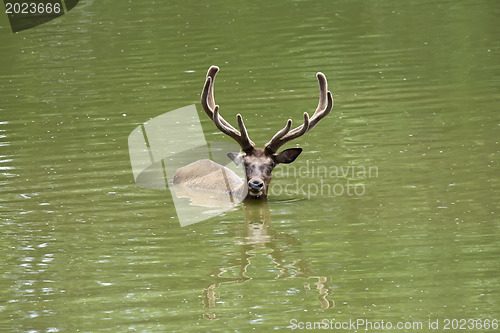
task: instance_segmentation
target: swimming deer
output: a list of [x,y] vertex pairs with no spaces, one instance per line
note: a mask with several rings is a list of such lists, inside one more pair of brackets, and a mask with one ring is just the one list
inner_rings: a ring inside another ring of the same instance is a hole
[[242,181],[233,171],[219,164],[209,160],[200,160],[178,169],[174,175],[173,184],[204,191],[221,192],[248,198],[262,199],[267,198],[269,184],[271,180],[271,172],[278,163],[292,163],[302,152],[302,148],[292,148],[284,150],[278,153],[279,148],[288,142],[301,136],[316,126],[321,119],[328,115],[333,106],[333,100],[331,92],[327,90],[327,81],[325,75],[319,71],[316,75],[318,80],[320,93],[318,107],[311,118],[308,113],[304,112],[304,123],[292,130],[292,119],[288,120],[284,128],[277,132],[263,148],[256,148],[254,142],[250,139],[241,115],[237,113],[237,120],[239,131],[223,118],[219,112],[219,105],[215,105],[214,92],[214,83],[215,77],[219,70],[218,66],[211,66],[208,71],[204,87],[201,96],[201,102],[203,109],[219,130],[233,139],[240,145],[242,153],[227,153],[228,157],[237,165],[243,164],[246,176],[246,182]]

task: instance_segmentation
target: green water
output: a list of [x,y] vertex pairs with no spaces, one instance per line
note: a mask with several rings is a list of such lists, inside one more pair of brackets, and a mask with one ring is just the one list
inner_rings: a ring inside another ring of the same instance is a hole
[[[500,138],[500,1],[377,1],[245,1],[224,2],[81,1],[70,13],[38,27],[13,35],[6,15],[0,13],[0,287],[0,332],[137,332],[287,330],[292,322],[368,320],[374,322],[423,322],[421,330],[403,329],[398,331],[444,332],[445,319],[500,319],[499,166]],[[301,156],[288,168],[275,169],[269,204],[247,204],[198,224],[181,228],[168,190],[141,189],[134,183],[126,140],[133,129],[155,116],[196,103],[208,141],[230,141],[202,114],[199,98],[207,68],[212,64],[222,67],[214,90],[224,118],[235,124],[235,114],[242,113],[253,142],[262,147],[290,116],[298,124],[304,111],[314,112],[317,102],[316,71],[325,72],[336,103],[331,114],[305,135],[286,146],[305,148]],[[428,321],[439,321],[437,330],[428,328]]]

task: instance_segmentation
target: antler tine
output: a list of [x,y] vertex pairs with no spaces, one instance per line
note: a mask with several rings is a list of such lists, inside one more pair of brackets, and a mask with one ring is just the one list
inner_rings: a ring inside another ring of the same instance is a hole
[[331,92],[327,90],[327,81],[326,77],[323,73],[319,72],[316,75],[319,83],[320,95],[317,108],[310,120],[310,124],[309,129],[310,130],[322,119],[327,115],[328,115],[333,107],[333,98]]
[[288,119],[287,123],[283,129],[276,133],[274,137],[264,146],[266,150],[272,153],[276,153],[280,146],[282,146],[286,142],[298,137],[304,134],[308,130],[309,126],[309,116],[307,112],[304,112],[304,123],[300,126],[291,131],[290,130],[292,124],[292,120]]
[[292,122],[289,118],[285,127],[281,130],[265,145],[265,149],[272,154],[276,153],[279,148],[286,143],[302,135],[313,128],[314,126],[330,112],[333,106],[333,98],[331,92],[327,90],[327,81],[325,75],[319,71],[316,75],[318,80],[320,92],[318,105],[312,117],[310,118],[306,111],[304,114],[304,123],[300,126],[290,131]]
[[237,130],[222,117],[219,113],[219,106],[215,104],[214,93],[214,83],[215,77],[220,68],[216,66],[211,66],[207,73],[207,78],[202,92],[201,103],[204,110],[219,130],[234,139],[241,147],[243,151],[247,152],[252,150],[255,146],[249,137],[242,118],[240,114],[237,115],[238,124],[240,131]]
[[215,77],[219,71],[219,67],[217,66],[211,66],[208,71],[207,74],[207,80],[210,78],[207,102],[212,110],[213,110],[215,106],[214,91],[214,83]]
[[242,118],[241,114],[237,114],[237,119],[238,125],[240,132],[242,138],[244,138],[243,143],[244,141],[245,146],[244,146],[240,143],[241,146],[243,151],[248,152],[249,150],[253,150],[255,146],[254,142],[250,139],[245,125]]

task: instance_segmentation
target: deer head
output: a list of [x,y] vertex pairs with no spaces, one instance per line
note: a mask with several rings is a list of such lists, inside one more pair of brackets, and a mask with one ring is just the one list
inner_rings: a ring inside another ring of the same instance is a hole
[[302,152],[302,148],[293,148],[284,150],[278,153],[278,149],[286,143],[301,136],[311,129],[330,112],[333,106],[333,100],[331,92],[327,90],[327,81],[325,75],[319,72],[316,74],[318,80],[320,92],[319,102],[317,108],[312,117],[309,117],[308,113],[304,111],[304,120],[303,124],[291,130],[292,122],[289,118],[284,128],[277,132],[267,144],[262,148],[256,148],[254,143],[250,139],[241,115],[237,114],[237,120],[239,131],[226,121],[219,113],[219,106],[215,104],[214,95],[214,83],[215,77],[219,70],[218,66],[211,66],[208,71],[206,81],[202,92],[201,99],[202,106],[204,110],[219,130],[234,139],[241,146],[242,152],[238,154],[230,153],[227,155],[238,165],[242,163],[245,170],[248,187],[248,193],[247,198],[266,198],[267,196],[272,171],[277,164],[282,163],[292,163]]

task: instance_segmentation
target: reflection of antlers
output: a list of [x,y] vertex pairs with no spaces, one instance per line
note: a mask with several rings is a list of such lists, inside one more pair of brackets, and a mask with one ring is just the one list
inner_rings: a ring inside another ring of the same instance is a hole
[[[329,286],[329,283],[331,279],[329,277],[321,276],[313,276],[310,278],[317,278],[319,282],[315,282],[316,288],[319,292],[319,296],[317,297],[321,304],[321,310],[325,310],[329,308],[333,308],[335,306],[335,302],[332,300],[328,300],[327,297],[328,296],[332,293],[333,293]],[[311,290],[309,282],[305,282],[303,287],[307,290]]]
[[222,117],[219,115],[219,106],[215,104],[214,95],[214,83],[215,77],[220,68],[216,66],[211,66],[208,71],[206,81],[202,92],[201,101],[204,110],[220,131],[226,134],[235,140],[241,147],[244,152],[249,152],[253,150],[255,145],[250,139],[245,126],[241,114],[237,115],[238,126],[240,131],[237,130]]
[[[202,289],[202,302],[208,312],[204,314],[204,318],[211,319],[218,319],[215,311],[220,295],[219,288],[225,284],[244,283],[253,279],[246,275],[252,260],[256,255],[254,250],[264,248],[269,250],[267,256],[272,260],[275,269],[280,272],[274,279],[305,279],[304,286],[305,290],[311,290],[311,285],[320,293],[317,297],[323,310],[334,307],[334,301],[329,299],[334,293],[329,285],[332,280],[327,276],[313,276],[311,264],[309,259],[296,259],[289,263],[286,249],[294,248],[301,243],[291,235],[275,231],[271,224],[272,217],[267,203],[246,202],[244,206],[245,216],[245,229],[236,233],[237,244],[241,247],[240,251],[231,252],[226,257],[228,264],[213,269],[209,276],[217,280]],[[232,271],[236,276],[230,277]]]
[[311,129],[323,118],[330,112],[333,106],[333,100],[331,92],[327,90],[327,81],[325,75],[319,71],[316,75],[319,83],[320,94],[318,106],[311,119],[306,111],[304,114],[304,123],[300,126],[292,130],[291,131],[292,119],[288,120],[286,125],[283,129],[276,133],[272,139],[265,146],[265,150],[273,154],[276,153],[279,148],[287,142],[299,137]]

